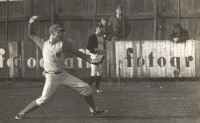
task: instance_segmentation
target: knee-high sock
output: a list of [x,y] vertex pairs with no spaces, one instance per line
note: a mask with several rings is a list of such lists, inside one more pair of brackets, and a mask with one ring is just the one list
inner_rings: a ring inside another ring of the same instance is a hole
[[94,78],[94,76],[90,76],[90,79],[88,84],[90,85],[88,86],[91,86],[93,82]]
[[99,89],[100,82],[101,80],[101,76],[97,76],[96,80],[96,84],[95,89]]
[[94,113],[96,111],[96,107],[94,102],[92,94],[88,96],[84,96],[84,98],[86,102],[90,107],[93,111]]
[[23,110],[21,112],[26,114],[27,113],[28,113],[38,108],[39,107],[36,102],[36,100],[32,102]]

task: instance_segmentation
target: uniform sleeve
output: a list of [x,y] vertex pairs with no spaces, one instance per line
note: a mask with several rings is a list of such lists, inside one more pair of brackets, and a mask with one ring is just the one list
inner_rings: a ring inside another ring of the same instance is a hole
[[42,51],[44,43],[45,42],[44,39],[42,39],[38,37],[35,35],[34,35],[32,27],[33,24],[30,24],[29,22],[28,27],[28,34],[29,38],[35,42],[40,48]]
[[90,55],[88,55],[77,50],[73,48],[73,46],[68,42],[63,42],[63,46],[62,50],[63,48],[63,53],[69,53],[74,55],[84,60],[88,61],[88,58],[90,58]]

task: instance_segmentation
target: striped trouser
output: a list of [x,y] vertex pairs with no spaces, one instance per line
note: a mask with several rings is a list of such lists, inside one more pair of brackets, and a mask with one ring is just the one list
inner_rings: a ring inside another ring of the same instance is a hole
[[51,98],[51,97],[55,92],[60,85],[65,86],[67,86],[74,89],[80,93],[81,95],[88,96],[92,94],[92,92],[90,86],[86,83],[79,79],[71,75],[66,71],[62,71],[62,73],[60,74],[54,74],[46,73],[45,75],[45,79],[46,77],[45,83],[41,97],[39,97],[36,101],[37,105],[39,106],[44,103]]
[[[101,67],[96,66],[98,65],[91,64],[91,76],[96,76],[94,75],[101,76],[102,72],[103,72],[103,68]],[[97,56],[97,54],[94,54],[90,53],[91,57],[91,59],[95,59]],[[103,64],[102,62],[101,64]]]

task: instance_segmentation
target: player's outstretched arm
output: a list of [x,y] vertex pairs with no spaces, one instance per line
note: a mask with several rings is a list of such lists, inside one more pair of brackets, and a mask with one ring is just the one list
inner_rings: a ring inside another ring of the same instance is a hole
[[64,54],[65,53],[69,53],[74,55],[88,62],[89,63],[94,64],[98,64],[102,62],[98,59],[92,59],[90,58],[91,56],[81,52],[73,48],[72,45],[71,45],[67,42],[63,42],[63,46],[62,46]]
[[73,47],[70,43],[66,42],[63,42],[63,47],[62,45],[63,49],[64,54],[65,53],[69,53],[74,55],[90,63],[91,63],[90,55],[88,55],[77,50],[73,48]]
[[33,31],[33,27],[32,29],[34,21],[40,17],[36,16],[32,16],[29,21],[28,28],[28,34],[29,38],[35,42],[40,48],[41,50],[43,48],[44,40],[45,39],[42,39],[36,36]]

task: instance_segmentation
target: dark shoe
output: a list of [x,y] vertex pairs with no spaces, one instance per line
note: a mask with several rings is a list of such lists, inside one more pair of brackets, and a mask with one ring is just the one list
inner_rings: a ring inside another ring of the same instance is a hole
[[25,114],[21,112],[19,112],[15,117],[15,119],[23,119],[25,116]]

